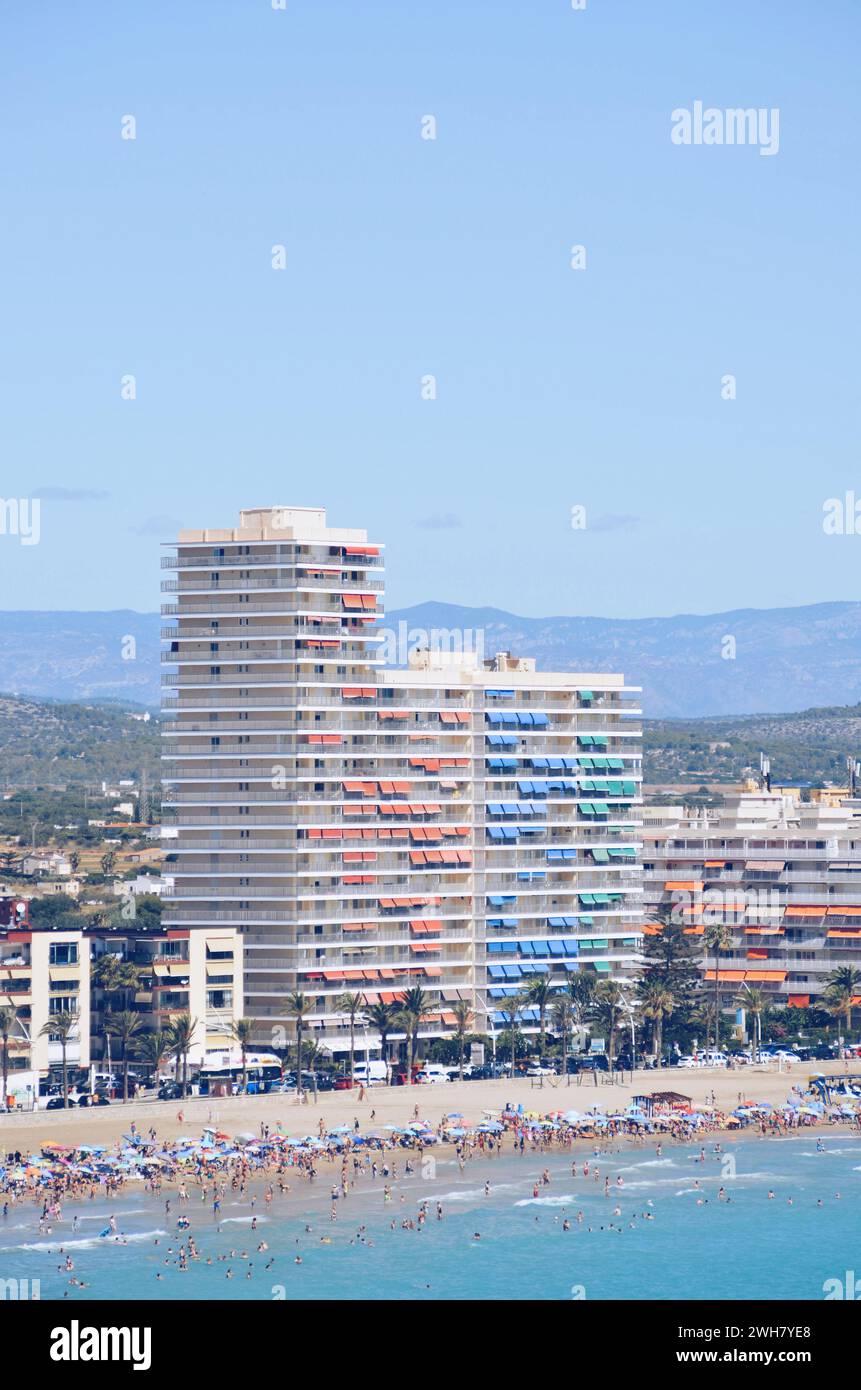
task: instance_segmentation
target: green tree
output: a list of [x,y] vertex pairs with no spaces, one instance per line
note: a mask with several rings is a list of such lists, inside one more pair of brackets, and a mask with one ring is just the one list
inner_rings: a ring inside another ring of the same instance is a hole
[[837,968],[828,975],[823,996],[823,1003],[832,1016],[845,1020],[845,1032],[847,1037],[851,1036],[853,1029],[853,1019],[854,1001],[861,993],[861,970],[853,966],[845,965]]
[[583,1030],[594,1009],[595,995],[598,983],[597,976],[591,971],[578,971],[577,973],[569,974],[566,981],[565,994],[570,1001],[575,1024],[579,1031]]
[[79,1013],[68,1011],[63,1011],[52,1015],[40,1029],[40,1035],[58,1039],[61,1047],[62,1066],[63,1104],[64,1108],[68,1108],[68,1077],[67,1054],[68,1045],[79,1023]]
[[467,1037],[472,1026],[473,1018],[473,1010],[468,1001],[458,1000],[452,1005],[452,1011],[455,1021],[455,1036],[458,1047],[459,1080],[463,1080],[465,1046]]
[[243,1094],[247,1093],[247,1055],[254,1028],[253,1022],[245,1017],[232,1022],[230,1030],[232,1038],[237,1042],[240,1048],[242,1063],[242,1088]]
[[171,1036],[168,1031],[154,1030],[141,1035],[135,1043],[134,1052],[154,1073],[155,1085],[158,1086],[160,1081],[160,1070],[165,1060],[171,1053]]
[[182,1098],[186,1099],[188,1092],[188,1059],[198,1025],[198,1020],[191,1018],[190,1014],[186,1012],[177,1016],[171,1023],[168,1030],[170,1040],[169,1047],[170,1055],[176,1058],[178,1080],[181,1064],[182,1078],[181,1084],[182,1090]]
[[344,992],[339,997],[336,1003],[336,1008],[341,1012],[347,1015],[349,1020],[350,1039],[349,1046],[349,1071],[350,1081],[354,1079],[355,1059],[355,1028],[357,1015],[363,1010],[364,1001],[363,994],[356,992]]
[[539,1009],[539,1057],[543,1063],[546,1047],[546,1021],[547,1009],[553,998],[554,992],[553,988],[545,976],[535,976],[529,983],[524,992],[524,996],[527,1001],[527,1007]]
[[572,1001],[565,993],[556,996],[553,1002],[551,1012],[551,1024],[555,1033],[559,1036],[561,1042],[563,1075],[568,1079],[568,1056],[571,1028],[574,1015]]
[[418,985],[404,992],[398,1012],[398,1021],[407,1033],[409,1065],[409,1084],[413,1084],[413,1068],[416,1052],[419,1027],[423,1016],[427,1011],[429,1001],[426,992]]
[[594,1005],[596,1018],[607,1031],[607,1051],[609,1072],[613,1071],[615,1043],[615,1035],[623,1016],[624,1009],[623,994],[617,982],[613,980],[603,980],[596,987]]
[[704,944],[707,951],[712,953],[714,964],[714,994],[713,999],[714,1021],[714,1051],[719,1050],[720,1007],[720,957],[733,947],[733,935],[730,926],[723,922],[716,922],[705,926]]
[[2,1047],[2,1098],[2,1106],[5,1111],[7,1103],[8,1093],[9,1057],[9,1041],[10,1035],[17,1019],[17,1011],[12,1005],[0,1005],[0,1043]]
[[768,999],[760,988],[746,986],[737,996],[737,1004],[753,1017],[754,1023],[751,1041],[751,1053],[753,1063],[758,1062],[762,1031],[762,1022],[768,1008]]
[[397,1005],[390,1003],[381,1002],[367,1007],[366,1016],[370,1025],[379,1032],[381,1041],[381,1058],[386,1067],[386,1082],[388,1085],[389,1075],[389,1065],[387,1047],[389,1034],[395,1026],[397,1013]]
[[144,1024],[142,1014],[129,1010],[107,1015],[106,1024],[106,1031],[112,1036],[117,1038],[121,1045],[122,1076],[123,1084],[123,1102],[128,1100],[128,1067],[130,1046],[142,1031]]
[[639,1002],[642,1014],[651,1023],[651,1044],[652,1050],[660,1061],[663,1049],[663,1027],[664,1019],[672,1015],[676,1004],[675,997],[666,984],[657,977],[641,981],[638,993]]
[[301,1099],[302,1093],[302,1034],[305,1020],[312,1010],[311,1001],[299,990],[288,995],[285,1001],[285,1007],[287,1014],[295,1020],[296,1032],[297,1078],[297,1100]]

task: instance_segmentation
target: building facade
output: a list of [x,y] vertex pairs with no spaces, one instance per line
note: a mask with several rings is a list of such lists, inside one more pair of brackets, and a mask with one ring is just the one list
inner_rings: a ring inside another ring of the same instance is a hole
[[[195,933],[224,926],[242,934],[245,1014],[255,1022],[257,1042],[276,1046],[294,1033],[287,997],[299,991],[312,1003],[305,1032],[335,1055],[349,1047],[349,1023],[337,1001],[345,991],[396,1005],[406,989],[419,985],[428,1000],[418,1036],[427,1039],[451,1033],[457,1000],[470,1004],[477,1033],[505,1026],[505,1000],[541,973],[560,985],[577,968],[627,980],[638,956],[641,913],[641,757],[636,694],[619,675],[538,674],[532,662],[501,654],[485,662],[475,650],[413,652],[406,667],[385,666],[383,547],[362,530],[330,528],[321,509],[246,510],[237,529],[183,532],[162,564],[177,575],[165,583],[165,663],[177,669],[164,676],[164,824],[173,892],[164,894],[163,926]],[[360,1023],[357,1044],[378,1048],[379,1037]]]
[[[857,803],[829,804],[826,798],[813,803],[782,792],[750,792],[733,796],[717,811],[689,813],[682,806],[644,809],[644,886],[647,917],[661,904],[671,909],[690,934],[703,940],[702,970],[711,990],[717,980],[722,1007],[740,1009],[748,989],[759,988],[776,1007],[808,1007],[823,995],[830,974],[843,964],[861,968],[861,820]],[[706,945],[708,929],[714,925],[726,926],[728,942],[716,958]],[[645,930],[659,930],[653,919]]]
[[90,1060],[90,999],[89,944],[81,930],[39,929],[29,923],[29,903],[23,898],[0,899],[0,1004],[15,1014],[8,1042],[9,1068],[9,1094],[23,1105],[27,1084],[36,1092],[39,1077],[62,1066],[63,1048],[58,1038],[49,1031],[51,1015],[65,1013],[75,1015],[79,1021],[66,1043],[66,1060],[69,1068],[88,1068]]

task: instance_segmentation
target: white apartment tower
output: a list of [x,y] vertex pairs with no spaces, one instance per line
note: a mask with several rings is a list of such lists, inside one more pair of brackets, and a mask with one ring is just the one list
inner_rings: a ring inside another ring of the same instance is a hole
[[[244,947],[244,1014],[254,1020],[260,1043],[294,1035],[286,996],[300,991],[312,1005],[305,1032],[337,1056],[349,1047],[349,1023],[337,1003],[344,991],[360,993],[365,1003],[398,1003],[405,991],[419,985],[427,1001],[419,1038],[449,1034],[456,1000],[470,1003],[477,1033],[505,1027],[507,1000],[538,974],[561,986],[571,971],[592,969],[599,977],[629,979],[641,945],[641,754],[636,693],[619,675],[536,672],[534,662],[500,654],[485,662],[474,651],[414,651],[406,667],[384,670],[383,546],[361,530],[328,527],[322,509],[270,508],[242,511],[237,529],[182,532],[162,564],[178,574],[162,586],[168,591],[165,661],[178,669],[164,678],[165,824],[175,890],[165,897],[164,925],[185,929],[236,927]],[[359,1020],[357,1046],[379,1048],[379,1035]]]

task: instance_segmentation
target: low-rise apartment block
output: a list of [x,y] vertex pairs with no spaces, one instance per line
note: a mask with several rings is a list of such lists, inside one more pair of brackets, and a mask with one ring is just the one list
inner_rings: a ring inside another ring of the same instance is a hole
[[[670,907],[691,935],[703,938],[703,977],[713,988],[716,976],[724,1009],[742,1007],[746,989],[758,987],[776,1006],[807,1007],[821,997],[831,973],[842,964],[861,968],[861,821],[857,803],[806,802],[785,793],[761,791],[734,795],[717,811],[689,812],[681,806],[644,808],[644,885],[647,914],[661,904]],[[725,925],[730,941],[715,961],[712,949],[704,949],[710,925]],[[659,929],[653,920],[645,930]]]

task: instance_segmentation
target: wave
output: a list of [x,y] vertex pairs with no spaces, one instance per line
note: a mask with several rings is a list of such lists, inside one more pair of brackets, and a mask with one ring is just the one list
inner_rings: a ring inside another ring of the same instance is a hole
[[569,1194],[565,1195],[540,1197],[536,1198],[532,1197],[519,1200],[513,1204],[516,1208],[533,1205],[550,1207],[565,1206],[577,1206],[581,1203],[577,1195]]
[[[437,1202],[454,1202],[483,1199],[485,1198],[484,1187],[475,1189],[458,1189],[445,1194],[434,1194],[421,1200],[433,1204]],[[501,1193],[507,1191],[515,1190],[523,1184],[511,1183],[491,1184],[490,1196],[491,1200]]]
[[155,1239],[168,1234],[163,1229],[125,1234],[119,1233],[114,1237],[88,1237],[77,1240],[43,1241],[0,1247],[3,1251],[12,1250],[49,1253],[57,1255],[74,1250],[115,1248],[129,1243]]

